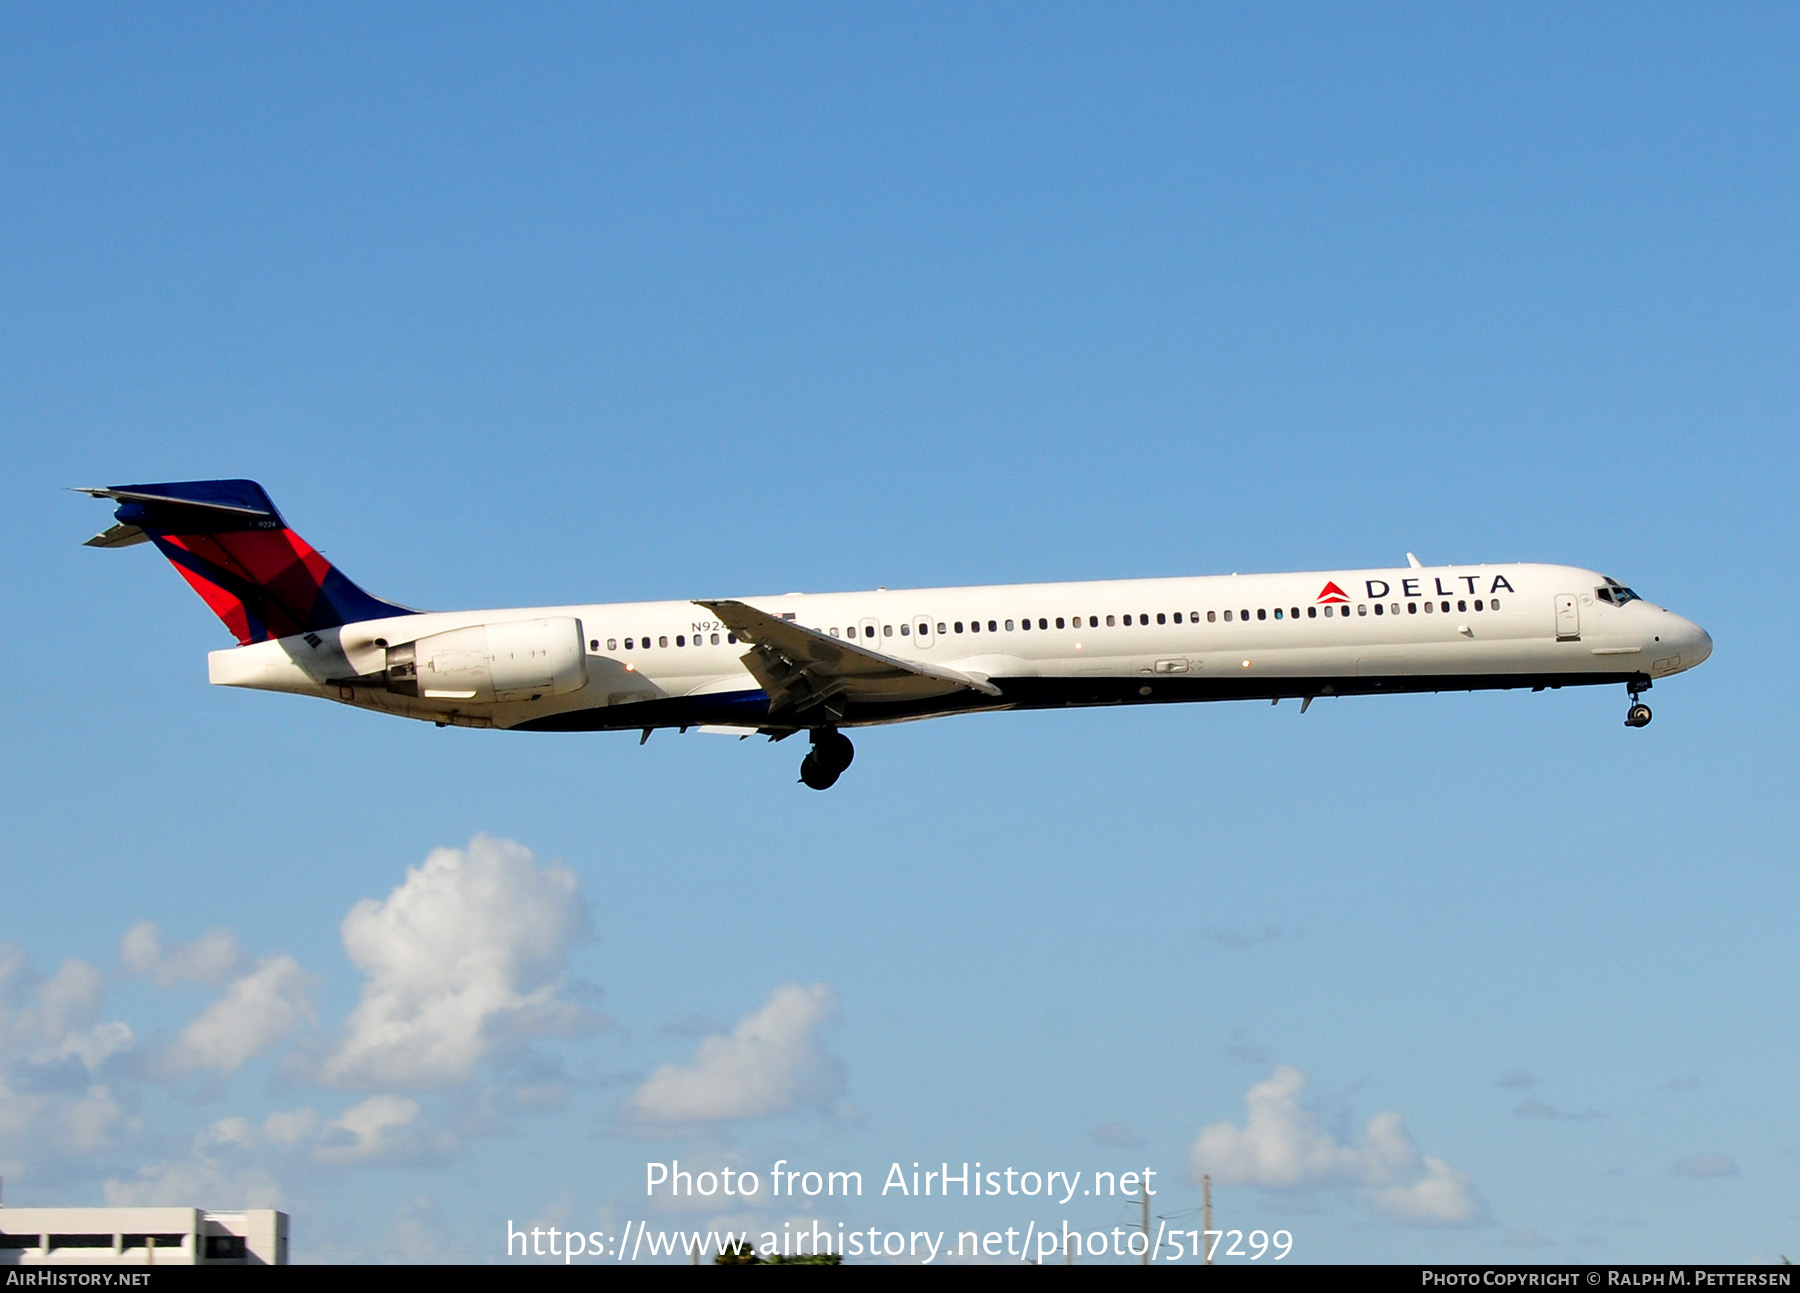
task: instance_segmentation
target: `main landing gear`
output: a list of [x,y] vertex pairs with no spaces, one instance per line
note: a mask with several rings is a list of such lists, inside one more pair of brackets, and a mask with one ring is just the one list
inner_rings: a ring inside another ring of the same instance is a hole
[[1627,687],[1631,701],[1625,721],[1626,727],[1641,728],[1649,725],[1653,717],[1651,708],[1639,700],[1640,694],[1652,685],[1648,679],[1629,681]]
[[854,757],[854,748],[851,741],[833,728],[811,729],[812,750],[804,757],[800,770],[800,781],[810,788],[823,791],[830,788],[850,765]]

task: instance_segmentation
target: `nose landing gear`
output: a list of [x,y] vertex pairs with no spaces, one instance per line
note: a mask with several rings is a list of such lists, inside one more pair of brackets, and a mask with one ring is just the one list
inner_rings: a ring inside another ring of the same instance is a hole
[[854,748],[851,741],[833,728],[820,728],[811,730],[812,750],[804,757],[800,770],[800,781],[810,788],[821,791],[830,788],[850,765],[854,757]]
[[1629,681],[1627,687],[1631,701],[1625,721],[1626,727],[1641,728],[1649,725],[1653,717],[1651,708],[1639,700],[1640,694],[1652,685],[1648,679]]

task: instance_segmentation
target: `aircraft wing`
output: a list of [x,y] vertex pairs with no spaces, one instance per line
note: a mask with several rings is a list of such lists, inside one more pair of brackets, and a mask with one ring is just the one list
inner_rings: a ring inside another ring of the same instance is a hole
[[953,670],[891,657],[733,600],[696,600],[752,648],[741,659],[770,697],[771,713],[821,708],[833,718],[841,715],[843,701],[878,702],[927,698],[967,690],[998,697],[1003,693],[986,679]]

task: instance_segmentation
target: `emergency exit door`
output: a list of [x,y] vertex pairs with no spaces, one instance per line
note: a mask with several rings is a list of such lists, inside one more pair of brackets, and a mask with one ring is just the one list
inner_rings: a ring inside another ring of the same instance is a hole
[[1579,605],[1577,595],[1563,594],[1556,596],[1555,602],[1556,624],[1556,636],[1558,641],[1572,641],[1580,639]]

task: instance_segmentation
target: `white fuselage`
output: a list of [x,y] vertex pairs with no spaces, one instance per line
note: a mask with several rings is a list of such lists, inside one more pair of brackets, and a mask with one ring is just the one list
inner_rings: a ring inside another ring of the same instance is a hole
[[[1567,566],[1511,564],[785,595],[741,599],[749,606],[897,661],[954,670],[999,691],[852,709],[835,720],[851,727],[982,709],[1650,681],[1693,667],[1711,654],[1711,640],[1696,623],[1639,599],[1613,602],[1627,591],[1595,572]],[[211,653],[210,677],[217,684],[310,694],[432,722],[507,728],[589,729],[725,723],[750,729],[784,726],[745,662],[747,647],[709,610],[689,600],[419,614],[381,619]],[[402,695],[367,682],[390,662],[390,647],[457,630],[522,622],[574,623],[582,655],[561,691]]]

